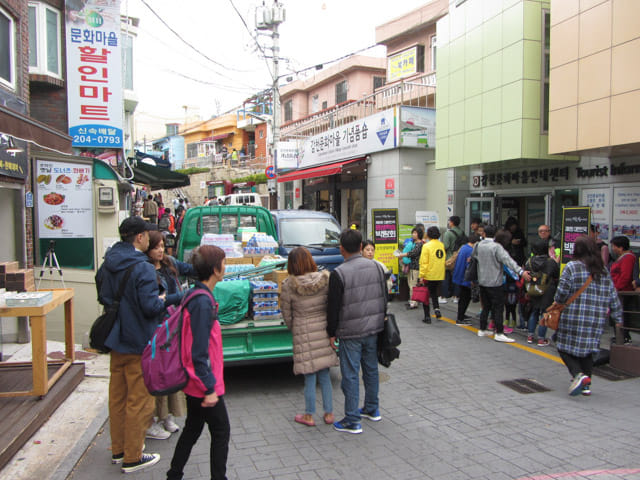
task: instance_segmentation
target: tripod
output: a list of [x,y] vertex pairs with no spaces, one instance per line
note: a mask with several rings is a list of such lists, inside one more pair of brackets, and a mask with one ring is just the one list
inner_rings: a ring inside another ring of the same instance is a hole
[[48,268],[50,275],[54,275],[53,274],[54,265],[60,275],[62,283],[62,287],[66,288],[64,282],[63,273],[58,261],[57,257],[55,253],[55,241],[51,240],[46,254],[43,262],[39,276],[38,283],[36,290],[39,290],[40,285],[46,268]]

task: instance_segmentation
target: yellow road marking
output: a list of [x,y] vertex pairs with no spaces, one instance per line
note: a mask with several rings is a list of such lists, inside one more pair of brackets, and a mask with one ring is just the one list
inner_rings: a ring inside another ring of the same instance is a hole
[[[513,343],[507,343],[507,345],[514,347],[545,358],[553,361],[560,364],[564,365],[564,363],[560,357],[546,352],[541,349],[545,347],[532,347],[515,342]],[[472,326],[460,326],[457,328],[462,328],[472,332],[477,335],[478,329]],[[444,321],[451,324],[455,326],[456,321],[443,316],[440,320]]]

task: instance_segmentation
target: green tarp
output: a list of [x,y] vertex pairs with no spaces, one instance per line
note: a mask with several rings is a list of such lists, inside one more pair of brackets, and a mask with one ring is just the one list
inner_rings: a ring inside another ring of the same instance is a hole
[[228,325],[236,323],[241,320],[246,316],[248,309],[250,293],[250,284],[248,280],[231,280],[217,283],[214,289],[214,296],[219,305],[218,314],[220,325]]

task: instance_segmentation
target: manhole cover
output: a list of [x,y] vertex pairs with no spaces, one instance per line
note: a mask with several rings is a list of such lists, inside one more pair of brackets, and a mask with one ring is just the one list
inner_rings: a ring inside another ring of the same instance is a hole
[[630,374],[612,367],[609,365],[601,365],[603,366],[593,367],[593,374],[611,381],[615,381],[624,380],[637,377],[636,375]]
[[526,394],[544,392],[551,391],[551,390],[538,382],[532,379],[516,379],[512,380],[508,380],[497,382],[510,388],[515,391],[519,393]]

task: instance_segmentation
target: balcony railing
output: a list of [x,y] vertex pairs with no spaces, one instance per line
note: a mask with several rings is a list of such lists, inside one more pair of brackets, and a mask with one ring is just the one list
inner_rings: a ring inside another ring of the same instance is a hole
[[233,161],[229,155],[225,161],[222,157],[222,154],[216,154],[203,157],[193,157],[185,159],[183,164],[183,168],[200,167],[225,169],[223,168],[243,168],[258,171],[263,171],[269,163],[267,157],[252,157],[246,156]]
[[436,73],[429,73],[415,78],[379,88],[373,93],[365,96],[359,100],[351,100],[300,119],[281,125],[281,136],[282,140],[289,139],[304,138],[320,134],[326,131],[390,108],[397,106],[414,106],[435,108]]

